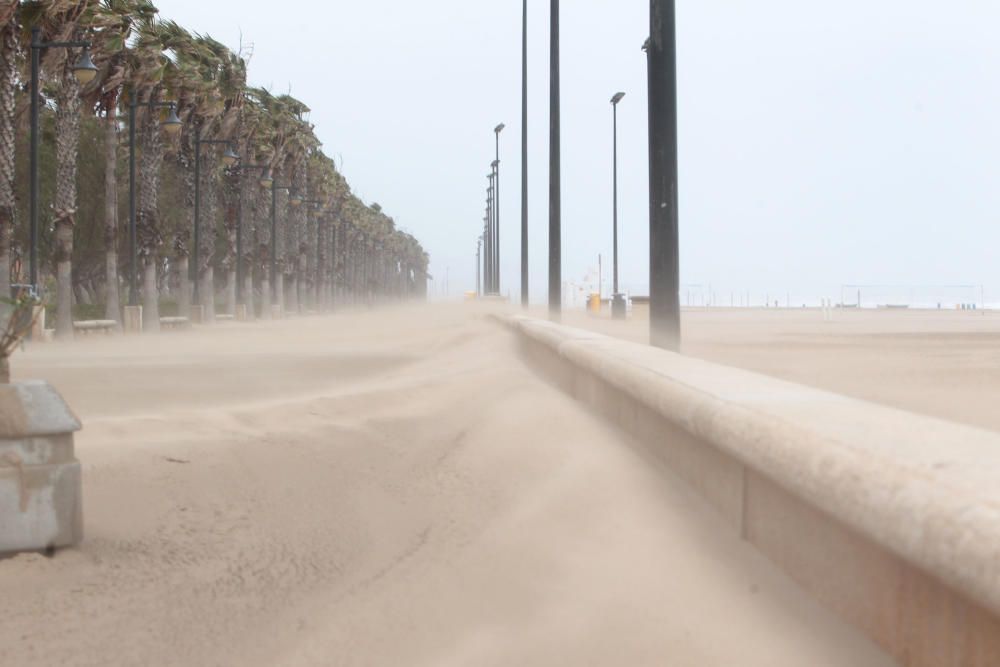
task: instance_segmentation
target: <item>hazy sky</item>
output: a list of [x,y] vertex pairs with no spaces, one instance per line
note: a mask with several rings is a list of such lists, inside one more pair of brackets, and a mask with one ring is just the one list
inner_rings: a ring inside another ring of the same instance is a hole
[[[851,0],[825,4],[786,0],[681,0],[678,4],[680,139],[681,280],[686,284],[712,285],[721,292],[792,293],[805,299],[845,283],[914,284],[983,284],[1000,288],[1000,41],[996,37],[1000,8],[995,1]],[[475,240],[481,228],[495,124],[505,122],[501,151],[501,280],[503,292],[519,293],[520,127],[520,1],[444,0],[300,1],[286,5],[263,0],[156,0],[162,15],[232,46],[252,42],[251,83],[290,93],[307,103],[326,152],[343,158],[343,172],[365,202],[376,201],[428,249],[439,286],[448,272],[451,295],[475,286]],[[648,32],[648,3],[641,0],[567,0],[562,7],[563,278],[580,283],[603,253],[607,280],[611,242],[611,95],[619,89],[628,93],[619,108],[621,282],[641,294],[647,290],[647,227],[646,68],[641,46]],[[547,279],[548,1],[529,0],[529,133],[531,292],[535,301],[543,299]]]

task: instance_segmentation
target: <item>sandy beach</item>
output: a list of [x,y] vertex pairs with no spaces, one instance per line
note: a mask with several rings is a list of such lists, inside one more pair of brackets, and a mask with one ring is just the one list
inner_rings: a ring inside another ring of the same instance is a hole
[[[13,601],[0,625],[0,663],[14,665],[304,665],[657,664],[684,665],[890,665],[871,643],[811,599],[751,548],[729,534],[721,519],[628,438],[541,380],[519,357],[510,333],[475,308],[455,305],[395,309],[251,324],[226,323],[191,331],[33,346],[13,358],[14,378],[45,378],[59,389],[85,422],[76,449],[84,467],[85,541],[52,557],[29,553],[0,560],[0,595]],[[706,341],[721,358],[729,343]]]
[[[819,309],[743,309],[713,308],[684,310],[682,317],[683,353],[690,355],[906,410],[993,430],[1000,430],[1000,413],[996,410],[994,397],[1000,382],[1000,311],[985,311],[882,309],[834,310],[827,322]],[[581,311],[565,312],[563,323],[642,343],[648,342],[648,319],[642,314],[623,322],[588,315]]]

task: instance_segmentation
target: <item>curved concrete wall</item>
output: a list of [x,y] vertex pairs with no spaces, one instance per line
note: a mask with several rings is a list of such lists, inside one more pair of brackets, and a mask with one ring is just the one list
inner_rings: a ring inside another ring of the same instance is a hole
[[1000,435],[881,406],[720,365],[539,320],[515,316],[508,321],[519,333],[529,356],[569,392],[590,403],[633,435],[713,504],[740,533],[819,598],[840,611],[906,665],[1000,665]]

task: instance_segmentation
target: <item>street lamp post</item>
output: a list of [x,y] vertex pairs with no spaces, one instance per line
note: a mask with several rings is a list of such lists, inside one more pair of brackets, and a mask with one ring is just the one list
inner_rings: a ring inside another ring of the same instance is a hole
[[523,0],[522,7],[522,100],[521,119],[522,123],[521,142],[521,157],[522,161],[521,170],[521,301],[522,307],[527,308],[529,304],[528,271],[528,145],[527,78],[527,0]]
[[481,296],[480,264],[481,260],[482,237],[480,236],[477,240],[476,265],[476,292],[477,296]]
[[495,200],[494,180],[495,176],[491,169],[488,179],[489,185],[487,191],[487,215],[488,219],[487,250],[486,254],[488,265],[488,270],[486,276],[486,291],[487,295],[493,294],[494,250]]
[[[38,283],[39,190],[39,96],[40,62],[41,50],[49,48],[84,48],[82,54],[72,69],[77,81],[84,86],[95,78],[97,70],[89,55],[90,41],[43,42],[41,38],[41,28],[36,26],[31,29],[30,114],[30,236],[29,261],[29,282],[34,296],[39,296]],[[11,295],[2,295],[6,298]]]
[[549,157],[550,161],[549,178],[549,283],[548,296],[550,317],[557,320],[561,317],[561,186],[560,99],[559,25],[559,0],[551,0],[550,43],[550,146]]
[[612,317],[616,319],[624,319],[626,315],[626,302],[619,290],[618,247],[618,215],[617,142],[617,106],[624,96],[625,92],[618,92],[611,99],[613,110],[613,282],[612,305]]
[[[236,306],[245,305],[245,297],[243,269],[242,263],[243,253],[243,203],[242,198],[243,190],[242,183],[240,189],[239,218],[237,222],[236,245]],[[244,172],[256,170],[261,170],[262,178],[269,166],[265,164],[240,164],[231,167],[237,171]],[[248,311],[247,317],[252,319]]]
[[135,307],[139,306],[138,283],[138,260],[136,218],[136,115],[138,107],[142,106],[151,111],[160,108],[169,108],[169,113],[167,119],[161,123],[161,127],[170,135],[176,134],[183,124],[177,115],[175,102],[161,102],[147,101],[142,103],[138,102],[136,91],[134,87],[130,92],[129,111],[129,247],[131,268],[129,296],[129,306]]
[[647,42],[648,75],[649,151],[650,189],[649,197],[650,307],[650,344],[675,351],[680,348],[678,213],[677,108],[675,0],[650,0],[650,36]]
[[276,221],[276,204],[277,192],[281,190],[293,193],[293,187],[288,185],[280,185],[274,181],[270,176],[266,176],[262,181],[267,180],[267,184],[271,190],[271,227],[270,262],[270,279],[271,289],[274,297],[272,303],[279,302],[278,298],[276,278],[277,274],[276,265],[276,255],[277,237],[276,230],[277,226]]
[[201,269],[199,261],[200,245],[200,175],[201,169],[200,156],[202,144],[223,144],[227,146],[222,158],[223,164],[228,167],[234,166],[240,157],[233,151],[231,140],[211,139],[202,139],[196,136],[194,140],[195,144],[195,181],[194,214],[193,263],[193,291],[192,300],[194,306],[201,306],[200,297],[200,281]]
[[499,168],[500,164],[499,155],[499,139],[500,133],[505,129],[505,124],[501,123],[494,128],[495,140],[495,159],[493,163],[494,180],[495,210],[494,249],[494,292],[500,295],[500,273],[499,268],[500,264],[499,253],[500,207],[500,179]]
[[[316,222],[316,256],[315,265],[314,292],[314,303],[317,313],[321,311],[322,277],[323,271],[322,235],[323,229],[322,217]],[[323,202],[316,199],[303,199],[301,203],[311,207],[306,211],[317,211]]]

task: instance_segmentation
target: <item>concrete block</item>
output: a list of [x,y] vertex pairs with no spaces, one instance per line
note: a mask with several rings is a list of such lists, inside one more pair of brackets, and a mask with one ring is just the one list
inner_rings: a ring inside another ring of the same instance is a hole
[[81,469],[74,452],[73,433],[82,426],[57,392],[44,381],[0,385],[0,553],[29,550],[42,550],[75,544],[82,539]]
[[271,306],[272,310],[272,317],[275,319],[279,319],[283,317],[283,307],[279,304],[275,304]]
[[246,304],[237,304],[235,307],[235,319],[238,321],[248,321],[248,309]]
[[125,333],[130,334],[138,334],[142,332],[142,305],[135,306],[125,306],[123,310],[123,328]]
[[200,324],[205,323],[206,311],[205,306],[192,304],[190,307],[190,315],[189,319],[191,323]]

